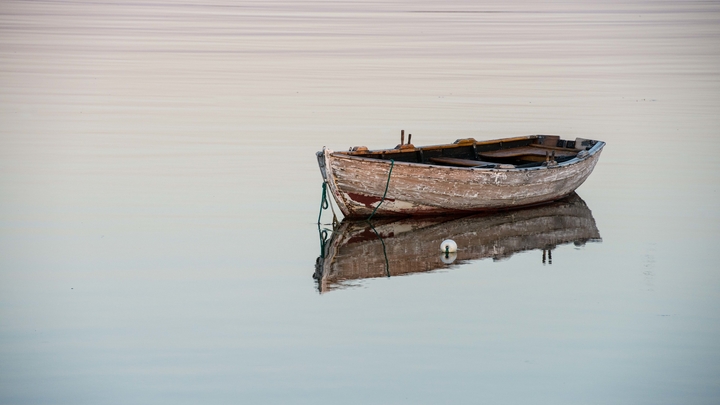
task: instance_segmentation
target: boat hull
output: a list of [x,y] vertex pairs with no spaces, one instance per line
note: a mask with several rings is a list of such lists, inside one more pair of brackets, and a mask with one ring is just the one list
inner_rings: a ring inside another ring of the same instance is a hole
[[338,153],[325,149],[317,155],[323,176],[341,211],[347,218],[366,218],[375,211],[375,216],[410,216],[452,214],[509,209],[534,205],[557,200],[575,191],[591,174],[600,156],[604,143],[599,142],[582,157],[555,165],[521,169],[492,169],[453,167],[365,158]]

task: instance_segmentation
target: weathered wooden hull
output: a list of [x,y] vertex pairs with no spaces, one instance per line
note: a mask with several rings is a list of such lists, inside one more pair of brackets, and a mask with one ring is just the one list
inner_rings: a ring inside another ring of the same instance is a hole
[[406,216],[448,214],[498,210],[528,206],[557,200],[575,191],[591,174],[600,156],[604,143],[598,142],[584,155],[553,166],[508,169],[494,168],[490,169],[480,168],[453,167],[403,162],[394,162],[389,182],[387,178],[392,164],[389,160],[372,159],[334,152],[325,148],[317,154],[321,171],[337,204],[344,215],[350,218],[367,218],[381,201],[387,185],[387,194],[374,216]]
[[571,243],[578,245],[601,240],[595,221],[589,208],[577,194],[573,193],[566,198],[556,202],[536,207],[490,214],[481,214],[458,218],[453,216],[412,218],[396,220],[383,219],[373,220],[373,229],[368,221],[344,220],[323,245],[323,254],[318,258],[314,277],[317,281],[319,291],[324,292],[350,285],[361,279],[395,276],[426,272],[446,268],[450,265],[447,259],[440,251],[440,243],[445,239],[453,239],[458,245],[458,252],[452,264],[459,264],[467,261],[488,258],[496,260],[508,258],[516,253],[536,249],[551,250],[560,245]]

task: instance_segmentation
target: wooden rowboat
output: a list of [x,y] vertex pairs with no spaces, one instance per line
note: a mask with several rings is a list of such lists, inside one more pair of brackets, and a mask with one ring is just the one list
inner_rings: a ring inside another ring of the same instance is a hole
[[[507,259],[517,253],[533,250],[542,250],[542,263],[552,264],[552,250],[558,246],[572,243],[578,246],[602,240],[591,211],[577,194],[573,193],[564,199],[537,207],[494,213],[482,213],[464,217],[448,216],[372,220],[373,224],[364,220],[345,220],[326,238],[321,237],[321,256],[317,258],[314,278],[321,293],[356,285],[359,281],[370,278],[392,277],[447,269],[455,265],[488,258],[494,261]],[[457,242],[458,252],[446,255],[440,252],[440,242],[449,238]]]
[[584,182],[594,169],[605,143],[588,139],[562,140],[559,136],[535,135],[486,141],[477,141],[471,138],[458,140],[451,144],[416,147],[409,143],[405,145],[403,133],[400,145],[393,149],[369,150],[365,147],[355,147],[346,152],[335,152],[326,148],[316,154],[323,178],[343,214],[349,218],[366,218],[375,212],[374,216],[409,216],[465,213],[498,210],[535,205],[557,200],[570,194]]

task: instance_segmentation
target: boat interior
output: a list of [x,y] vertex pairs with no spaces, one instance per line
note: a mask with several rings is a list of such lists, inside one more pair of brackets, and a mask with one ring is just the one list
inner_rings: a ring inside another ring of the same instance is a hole
[[408,143],[405,143],[404,132],[401,132],[401,142],[395,149],[375,150],[370,150],[364,146],[354,147],[344,154],[366,158],[435,165],[474,168],[525,168],[555,165],[585,154],[597,141],[580,138],[573,140],[564,140],[554,135],[535,135],[497,140],[479,142],[472,138],[458,140],[451,144],[416,147],[410,143],[412,135],[408,135]]

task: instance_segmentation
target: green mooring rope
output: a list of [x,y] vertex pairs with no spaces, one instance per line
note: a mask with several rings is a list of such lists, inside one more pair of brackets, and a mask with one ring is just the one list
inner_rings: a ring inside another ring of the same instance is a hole
[[389,161],[391,162],[390,169],[388,174],[388,178],[386,184],[385,190],[383,196],[381,200],[370,215],[367,220],[368,222],[373,217],[380,206],[384,201],[385,200],[389,185],[391,175],[394,165],[394,160],[392,159]]
[[319,212],[317,225],[321,225],[321,218],[323,210],[325,210],[329,207],[332,211],[333,216],[332,225],[334,230],[339,226],[339,222],[335,213],[334,208],[332,204],[328,199],[327,194],[327,183],[323,181],[323,185],[320,210]]
[[322,193],[320,209],[317,224],[320,225],[322,212],[323,210],[328,208],[329,204],[326,193],[327,186],[327,182],[323,182],[322,189]]
[[367,222],[380,241],[382,245],[383,252],[385,261],[385,267],[386,275],[388,278],[391,276],[389,270],[389,263],[386,250],[386,246],[383,239],[372,224],[368,218]]

